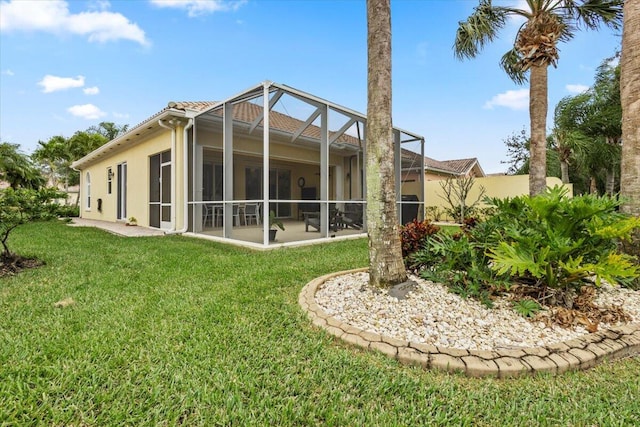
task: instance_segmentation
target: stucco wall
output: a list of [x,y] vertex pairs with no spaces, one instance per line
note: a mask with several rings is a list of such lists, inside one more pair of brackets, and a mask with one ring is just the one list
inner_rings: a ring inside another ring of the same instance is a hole
[[[171,149],[171,131],[166,130],[150,138],[108,158],[97,162],[81,172],[81,185],[80,214],[82,218],[110,221],[117,221],[117,165],[126,162],[127,166],[127,218],[134,216],[140,225],[149,226],[149,156]],[[86,209],[86,177],[87,171],[90,175],[91,183],[91,207]],[[110,166],[114,174],[111,194],[107,194],[107,171]],[[98,199],[102,199],[102,212],[98,211]],[[180,148],[178,159],[178,164],[183,155]],[[181,178],[181,171],[176,175]],[[181,138],[182,132],[178,132]]]
[[[486,189],[485,196],[499,198],[513,197],[522,195],[529,194],[529,175],[523,175],[505,176],[492,176],[480,178],[475,178],[474,185],[466,201],[470,204],[479,196],[481,186]],[[427,207],[432,206],[436,206],[441,208],[449,206],[440,196],[444,194],[439,181],[427,181],[425,184],[425,203]],[[547,177],[547,187],[564,186],[559,178],[551,177]],[[573,197],[573,184],[566,185],[569,191],[569,196]],[[485,206],[481,201],[479,207]]]

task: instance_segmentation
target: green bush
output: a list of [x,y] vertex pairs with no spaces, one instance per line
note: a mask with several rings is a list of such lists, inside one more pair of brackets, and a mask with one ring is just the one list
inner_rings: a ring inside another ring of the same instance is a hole
[[489,260],[485,253],[484,244],[486,237],[482,234],[489,229],[485,227],[475,227],[473,232],[441,233],[431,236],[424,241],[424,249],[417,252],[409,257],[410,265],[419,270],[421,277],[448,285],[453,292],[465,297],[473,297],[478,299],[486,305],[491,306],[490,294],[507,286],[505,280],[489,268]]
[[413,221],[401,227],[400,232],[401,237],[402,255],[405,259],[411,254],[420,249],[423,245],[425,238],[436,233],[441,229],[437,226],[432,224],[427,220],[421,221],[414,219]]
[[500,274],[509,274],[513,279],[532,282],[539,286],[560,289],[579,288],[587,278],[594,276],[597,284],[603,279],[612,282],[628,283],[640,274],[633,258],[618,252],[618,240],[629,238],[632,231],[640,225],[640,219],[627,216],[617,211],[620,202],[613,198],[588,195],[571,198],[566,198],[566,190],[557,187],[535,197],[523,196],[505,200],[493,199],[490,203],[497,207],[497,213],[489,221],[502,225],[497,230],[500,240],[499,244],[486,248],[492,261],[492,269]]
[[58,216],[62,218],[67,217],[69,218],[74,217],[79,217],[79,206],[75,205],[60,205],[58,209]]
[[629,286],[640,274],[637,259],[619,252],[619,243],[629,238],[632,232],[640,227],[640,219],[626,216],[618,211],[619,201],[613,198],[587,195],[567,199],[565,190],[554,188],[536,197],[523,196],[509,199],[485,199],[495,213],[485,221],[468,220],[461,232],[455,234],[439,233],[424,240],[422,249],[409,256],[409,265],[420,271],[421,276],[446,284],[456,293],[477,298],[489,306],[491,294],[509,288],[510,283],[521,282],[538,289],[538,298],[545,298],[548,288],[564,291],[577,290],[586,282],[594,280],[598,286],[603,279]]

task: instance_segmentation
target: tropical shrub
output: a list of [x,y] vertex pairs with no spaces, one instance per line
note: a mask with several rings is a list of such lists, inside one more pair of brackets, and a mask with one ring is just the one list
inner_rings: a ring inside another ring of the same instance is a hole
[[60,205],[58,208],[58,216],[62,218],[66,218],[79,217],[79,206],[75,205]]
[[495,246],[487,247],[487,255],[492,259],[491,268],[499,274],[508,274],[515,280],[524,281],[541,287],[544,292],[547,287],[564,290],[580,288],[588,278],[594,277],[597,285],[603,279],[612,282],[628,283],[640,274],[640,269],[635,265],[632,257],[619,253],[617,242],[621,239],[628,239],[632,231],[640,226],[640,219],[624,215],[617,210],[620,202],[613,198],[588,195],[571,198],[566,197],[566,190],[557,187],[535,197],[522,196],[506,200],[493,199],[490,203],[497,207],[497,214],[489,220],[502,225],[495,229],[501,239]]
[[448,285],[451,291],[465,297],[473,297],[478,299],[486,305],[491,306],[491,296],[495,291],[508,287],[504,278],[489,268],[489,260],[485,254],[484,243],[487,240],[483,233],[489,228],[478,228],[478,238],[469,232],[449,233],[439,233],[425,240],[424,249],[418,251],[409,257],[409,264],[418,270],[421,277]]
[[441,229],[437,226],[432,224],[427,220],[421,221],[414,219],[413,221],[401,227],[400,232],[403,258],[407,258],[411,254],[415,252],[421,248],[426,237],[436,233]]
[[[599,285],[602,279],[628,286],[640,275],[638,260],[619,251],[619,243],[629,238],[632,232],[640,227],[640,219],[624,215],[618,211],[619,201],[613,198],[588,195],[571,198],[566,198],[566,190],[555,188],[535,197],[524,196],[508,199],[484,199],[495,210],[493,215],[485,221],[468,219],[459,233],[438,233],[423,241],[423,248],[408,256],[408,263],[423,277],[446,284],[456,293],[477,298],[489,306],[492,293],[509,289],[511,284],[519,283],[534,291],[530,293],[540,302],[551,303],[554,298],[549,299],[549,294],[557,294],[556,301],[565,301],[587,282]],[[517,307],[528,315],[535,310],[531,303],[522,303]]]

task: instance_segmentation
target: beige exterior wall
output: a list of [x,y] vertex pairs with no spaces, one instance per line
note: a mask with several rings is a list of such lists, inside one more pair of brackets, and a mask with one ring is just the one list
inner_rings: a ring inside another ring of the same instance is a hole
[[[117,218],[117,166],[123,162],[127,162],[127,194],[126,198],[127,210],[127,218],[135,217],[139,225],[149,226],[149,156],[171,149],[171,134],[168,129],[150,138],[110,157],[94,164],[81,171],[80,206],[80,215],[84,218],[116,222]],[[91,187],[91,209],[86,208],[86,174],[90,173]],[[110,166],[114,174],[111,195],[107,191],[107,171]],[[102,212],[98,211],[98,199],[102,199]],[[180,148],[178,155],[178,164],[181,164],[182,154]],[[178,180],[181,187],[181,168],[179,168]],[[179,223],[181,226],[182,213],[180,208],[180,219]],[[181,141],[183,132],[178,132]],[[181,203],[181,197],[177,201]]]
[[[529,175],[520,175],[508,176],[504,176],[492,176],[480,178],[475,178],[474,186],[466,200],[470,203],[474,202],[479,195],[481,186],[486,190],[485,196],[496,198],[514,197],[529,194]],[[434,206],[442,208],[448,206],[446,202],[439,196],[444,194],[439,181],[432,180],[425,182],[425,198],[427,207]],[[551,177],[547,177],[547,187],[564,186],[559,178]],[[573,184],[564,185],[569,191],[569,196],[573,198]],[[478,206],[485,206],[481,201]]]

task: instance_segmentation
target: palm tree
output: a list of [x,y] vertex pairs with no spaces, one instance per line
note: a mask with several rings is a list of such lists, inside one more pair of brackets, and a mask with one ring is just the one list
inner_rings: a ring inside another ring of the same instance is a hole
[[366,210],[369,242],[370,278],[371,285],[379,287],[390,286],[406,281],[406,270],[403,262],[396,209],[396,201],[393,157],[394,159],[391,107],[391,33],[390,0],[367,0],[368,48],[368,96],[366,134],[367,154],[366,164],[367,186],[367,206]]
[[13,144],[4,142],[0,144],[0,181],[4,181],[10,185],[12,189],[22,188],[37,189],[44,185],[45,181],[40,172],[32,163],[28,156],[21,152],[18,144]]
[[624,22],[622,42],[621,71],[620,83],[621,89],[622,117],[622,151],[621,174],[621,194],[626,200],[622,206],[623,211],[636,216],[640,216],[640,105],[638,101],[638,96],[640,89],[640,1],[634,0],[627,0],[624,6]]
[[562,182],[566,184],[570,183],[569,174],[569,167],[576,156],[576,152],[580,152],[584,149],[587,142],[586,138],[579,128],[580,123],[584,117],[584,107],[589,99],[589,94],[581,94],[579,95],[566,97],[561,99],[555,107],[554,116],[554,127],[552,132],[553,146],[558,153],[558,157],[560,162]]
[[546,119],[548,107],[547,84],[548,65],[556,65],[559,55],[557,46],[559,42],[568,41],[580,25],[590,29],[597,29],[602,23],[613,28],[618,28],[621,22],[623,0],[526,0],[527,7],[523,9],[510,7],[494,6],[490,0],[480,0],[479,4],[465,21],[459,23],[454,46],[455,55],[460,59],[476,57],[485,44],[496,39],[498,31],[506,25],[509,17],[516,16],[526,19],[517,33],[513,48],[502,57],[501,66],[516,83],[520,84],[526,81],[526,72],[529,71],[530,95],[529,108],[531,129],[529,190],[531,195],[539,194],[546,189]]

